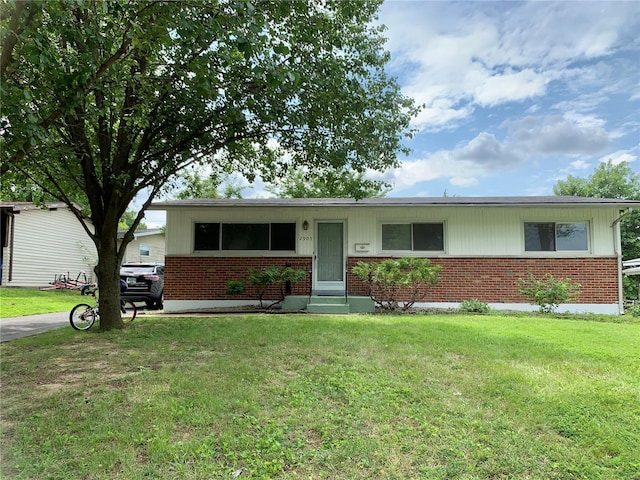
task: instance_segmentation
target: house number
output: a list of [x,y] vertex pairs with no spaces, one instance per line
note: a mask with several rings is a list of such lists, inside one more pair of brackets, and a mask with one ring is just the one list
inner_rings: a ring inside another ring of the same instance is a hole
[[299,239],[301,241],[310,241],[314,238],[311,236],[300,236]]

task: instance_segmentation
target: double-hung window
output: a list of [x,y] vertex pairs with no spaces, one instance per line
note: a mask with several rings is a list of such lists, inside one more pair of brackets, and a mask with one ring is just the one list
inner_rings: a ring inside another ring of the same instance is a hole
[[382,250],[387,251],[444,251],[444,229],[442,223],[389,223],[387,224],[382,224]]
[[194,251],[218,250],[239,251],[295,251],[296,223],[196,223],[194,235]]
[[524,223],[525,251],[532,252],[574,251],[588,251],[588,226],[587,222],[567,222],[563,223],[541,222]]

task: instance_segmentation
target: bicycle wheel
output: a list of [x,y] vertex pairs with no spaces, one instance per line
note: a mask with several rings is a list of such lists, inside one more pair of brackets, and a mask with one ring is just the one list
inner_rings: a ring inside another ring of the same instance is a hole
[[124,323],[132,322],[135,318],[137,313],[137,308],[133,302],[129,300],[121,300],[121,318]]
[[97,315],[93,307],[87,304],[78,304],[71,310],[70,317],[70,323],[73,328],[77,330],[87,330],[92,327],[96,320]]

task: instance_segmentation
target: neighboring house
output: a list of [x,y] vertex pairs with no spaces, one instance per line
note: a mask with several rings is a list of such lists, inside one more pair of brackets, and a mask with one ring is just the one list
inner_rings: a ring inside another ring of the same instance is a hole
[[[164,263],[165,251],[165,235],[163,229],[143,229],[134,231],[134,238],[127,246],[123,260],[123,263],[131,263],[129,262],[144,263],[148,262],[157,263]],[[126,232],[122,230],[118,232],[118,238],[121,240]]]
[[640,258],[636,258],[638,259],[633,259],[622,262],[623,268],[623,273],[628,276],[632,276],[637,277],[638,293],[640,299]]
[[[285,307],[315,305],[320,295],[335,296],[337,302],[368,296],[368,288],[351,271],[358,261],[378,261],[386,258],[406,256],[425,257],[442,266],[439,284],[430,288],[425,302],[415,306],[456,307],[465,300],[478,299],[497,309],[535,310],[518,291],[519,280],[531,273],[538,277],[548,273],[559,279],[569,277],[583,287],[576,303],[561,305],[560,311],[622,313],[622,273],[619,222],[629,209],[640,209],[639,201],[551,196],[546,197],[508,197],[371,198],[358,201],[346,199],[207,199],[157,202],[150,209],[167,211],[165,271],[165,312],[236,305],[255,301],[257,296],[247,281],[247,269],[271,265],[290,266],[308,271],[306,280],[292,286]],[[240,296],[228,295],[226,285],[231,280],[245,281],[246,291]]]
[[46,286],[61,275],[67,276],[73,280],[86,277],[90,281],[94,278],[93,270],[97,262],[97,254],[94,244],[78,220],[64,203],[49,203],[42,207],[26,202],[0,202],[1,252],[1,284],[5,286],[28,287],[39,287]]

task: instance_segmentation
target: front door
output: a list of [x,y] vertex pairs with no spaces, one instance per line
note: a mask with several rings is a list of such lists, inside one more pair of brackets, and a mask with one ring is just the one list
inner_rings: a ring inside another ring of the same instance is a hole
[[316,294],[323,295],[344,295],[345,289],[345,272],[344,231],[344,222],[340,221],[324,221],[316,223],[316,247],[314,273],[314,290]]

